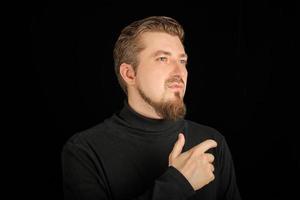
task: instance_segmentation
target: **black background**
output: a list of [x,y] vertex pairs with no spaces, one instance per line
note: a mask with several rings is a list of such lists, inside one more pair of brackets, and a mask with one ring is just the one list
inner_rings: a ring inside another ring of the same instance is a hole
[[188,72],[189,70],[188,84],[185,100],[188,111],[186,118],[218,129],[227,139],[235,162],[238,183],[243,199],[290,199],[298,196],[299,184],[299,150],[297,136],[297,119],[294,96],[297,92],[293,69],[300,66],[295,64],[297,32],[296,5],[282,2],[237,0],[233,1],[204,3],[143,1],[135,3],[122,3],[102,1],[90,3],[58,2],[57,1],[24,3],[24,7],[14,12],[17,22],[22,24],[22,31],[15,40],[21,45],[17,49],[18,75],[12,79],[16,87],[11,92],[17,95],[13,102],[16,109],[13,113],[15,122],[11,128],[13,137],[11,142],[17,141],[15,152],[12,143],[8,149],[13,154],[12,158],[17,177],[13,176],[10,183],[15,189],[11,195],[28,195],[32,198],[43,199],[62,199],[61,161],[60,154],[63,145],[70,136],[102,121],[122,106],[125,97],[120,88],[114,73],[112,53],[114,44],[122,28],[135,20],[154,15],[165,15],[177,19],[184,27],[186,34],[185,47],[189,57]]

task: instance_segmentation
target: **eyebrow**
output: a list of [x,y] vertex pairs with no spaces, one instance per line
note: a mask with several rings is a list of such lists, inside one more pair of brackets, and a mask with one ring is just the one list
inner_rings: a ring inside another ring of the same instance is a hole
[[[152,55],[154,57],[156,57],[160,55],[165,55],[170,56],[173,54],[170,52],[162,50],[157,50],[159,51],[155,51]],[[183,53],[179,55],[180,57],[184,58],[188,58],[188,55],[185,53]]]

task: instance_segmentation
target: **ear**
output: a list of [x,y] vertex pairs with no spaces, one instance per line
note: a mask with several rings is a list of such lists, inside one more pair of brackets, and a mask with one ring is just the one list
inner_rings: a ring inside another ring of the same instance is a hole
[[132,85],[135,84],[135,78],[136,78],[134,69],[133,69],[132,65],[124,63],[123,62],[120,66],[120,74],[124,80],[128,85]]

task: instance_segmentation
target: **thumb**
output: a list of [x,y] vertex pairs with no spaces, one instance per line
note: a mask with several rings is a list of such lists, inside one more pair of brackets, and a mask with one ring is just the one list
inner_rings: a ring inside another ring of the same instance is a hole
[[185,143],[185,139],[183,134],[181,132],[178,136],[178,139],[174,145],[172,152],[170,154],[170,159],[174,159],[181,154],[183,147]]

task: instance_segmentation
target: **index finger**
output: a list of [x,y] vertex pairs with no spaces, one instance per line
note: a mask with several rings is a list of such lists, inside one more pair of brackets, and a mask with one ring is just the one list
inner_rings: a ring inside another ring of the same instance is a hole
[[200,154],[204,153],[208,150],[212,148],[217,147],[217,143],[216,141],[211,139],[208,139],[203,142],[199,144],[192,148],[193,151],[196,151],[200,153]]

